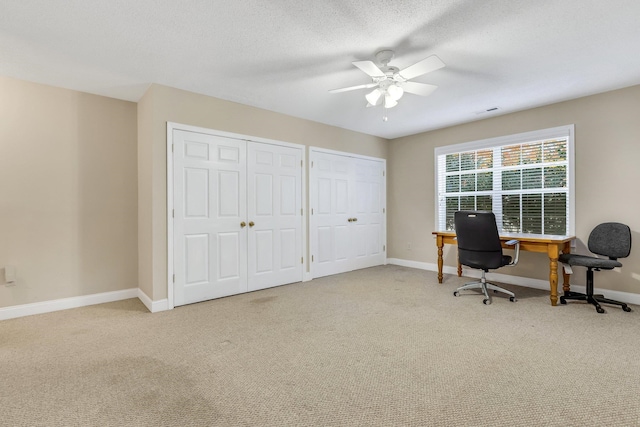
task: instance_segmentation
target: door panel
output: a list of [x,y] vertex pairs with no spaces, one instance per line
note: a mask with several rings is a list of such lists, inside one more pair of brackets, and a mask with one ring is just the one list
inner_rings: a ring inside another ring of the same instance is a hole
[[327,153],[318,153],[314,152],[311,185],[315,187],[311,190],[316,199],[311,201],[313,224],[311,231],[312,235],[313,272],[314,278],[353,270],[350,264],[353,256],[352,231],[349,220],[352,207],[352,198],[353,186],[351,176],[350,158]]
[[195,219],[196,218],[208,218],[209,214],[208,210],[209,204],[209,173],[208,169],[184,168],[184,180],[185,188],[184,192],[185,200],[185,207],[184,212],[185,218]]
[[318,187],[317,191],[318,197],[317,202],[316,213],[319,215],[327,215],[331,214],[331,192],[332,180],[329,178],[325,178],[319,177],[316,182]]
[[244,141],[179,130],[173,130],[174,152],[174,302],[174,306],[245,292],[247,288],[246,275],[240,273],[246,270],[246,231],[239,225],[246,217],[246,150]]
[[218,179],[219,187],[217,192],[218,200],[218,218],[241,218],[241,202],[240,198],[244,195],[240,188],[243,177],[241,177],[240,171],[228,171],[218,170]]
[[248,232],[248,273],[249,291],[296,282],[302,280],[302,200],[302,169],[301,165],[302,155],[301,150],[288,147],[248,142],[248,219],[250,226]]
[[335,256],[334,261],[345,262],[344,269],[343,271],[348,271],[352,269],[346,263],[351,257],[353,251],[351,237],[351,227],[344,225],[338,225],[333,228],[335,246],[334,248]]
[[314,261],[316,265],[320,266],[324,263],[331,262],[333,258],[332,241],[332,227],[328,226],[319,226],[315,228],[317,235],[316,239],[317,245],[317,249],[314,251],[316,254]]
[[292,176],[281,176],[280,181],[280,215],[294,217],[296,214],[296,202],[297,204],[296,195],[296,185],[297,181],[296,177]]
[[364,268],[384,264],[385,256],[383,249],[383,222],[385,218],[382,211],[384,205],[382,201],[384,197],[383,189],[384,175],[384,166],[382,162],[365,159],[355,159],[355,165],[358,194],[357,198],[356,223],[358,248],[354,263],[354,268]]
[[281,269],[295,269],[298,265],[298,244],[297,246],[299,230],[295,228],[280,229],[280,241]]
[[368,226],[364,224],[354,224],[356,238],[354,242],[356,248],[355,253],[355,257],[358,258],[363,257],[367,255],[367,251],[369,235],[367,231]]
[[344,179],[336,179],[334,183],[335,187],[335,209],[334,214],[340,214],[345,215],[349,213],[350,209],[350,197],[349,184],[348,180]]
[[274,199],[273,190],[273,176],[269,174],[255,174],[255,192],[256,190],[255,199],[255,214],[256,218],[263,216],[269,217],[273,215],[273,197]]
[[218,275],[217,278],[219,282],[242,279],[241,266],[242,265],[241,258],[246,258],[245,254],[240,253],[241,242],[242,238],[239,232],[226,232],[224,233],[218,233],[218,246],[217,257],[214,262],[216,263]]
[[256,246],[255,251],[258,255],[256,258],[256,273],[264,273],[268,272],[270,273],[274,272],[272,247],[274,247],[273,236],[273,230],[255,230],[255,244]]
[[206,234],[194,235],[185,236],[185,286],[196,285],[209,282],[209,236]]

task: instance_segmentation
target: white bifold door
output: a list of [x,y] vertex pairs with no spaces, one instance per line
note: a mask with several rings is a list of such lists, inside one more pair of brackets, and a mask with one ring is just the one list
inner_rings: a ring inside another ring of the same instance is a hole
[[175,306],[296,282],[302,280],[302,148],[245,140],[203,133],[173,129],[173,291]]
[[310,241],[312,260],[311,271],[314,278],[384,264],[386,259],[386,204],[385,163],[384,159],[376,159],[319,149],[310,148],[310,205],[311,209],[310,226]]

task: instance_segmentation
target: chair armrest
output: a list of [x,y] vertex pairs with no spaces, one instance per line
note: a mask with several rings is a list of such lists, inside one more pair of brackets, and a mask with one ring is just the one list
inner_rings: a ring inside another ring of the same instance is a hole
[[508,266],[514,266],[518,263],[519,257],[520,247],[520,243],[519,241],[514,239],[515,240],[509,240],[504,243],[510,246],[515,246],[515,255],[512,261]]

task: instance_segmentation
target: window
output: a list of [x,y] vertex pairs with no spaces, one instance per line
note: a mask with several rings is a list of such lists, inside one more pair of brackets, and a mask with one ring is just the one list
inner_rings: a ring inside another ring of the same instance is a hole
[[574,234],[574,125],[560,127],[514,135],[435,148],[436,198],[436,230],[453,230],[453,217],[456,210],[489,210],[495,213],[499,231],[509,233],[563,235]]

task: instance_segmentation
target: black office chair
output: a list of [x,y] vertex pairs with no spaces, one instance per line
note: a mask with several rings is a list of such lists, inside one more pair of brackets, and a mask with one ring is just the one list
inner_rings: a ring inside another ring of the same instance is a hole
[[626,312],[632,311],[627,304],[606,298],[602,295],[594,295],[593,271],[610,270],[623,265],[617,259],[626,257],[630,254],[631,246],[631,232],[628,226],[620,223],[610,222],[600,224],[593,229],[588,238],[588,248],[592,253],[608,257],[607,259],[592,256],[576,254],[563,254],[559,257],[559,261],[572,267],[577,266],[587,267],[587,281],[585,294],[571,291],[565,293],[560,298],[561,304],[566,304],[566,300],[583,300],[594,305],[598,313],[606,312],[599,303],[618,305]]
[[485,297],[483,304],[491,304],[491,298],[488,293],[488,289],[510,295],[510,301],[515,302],[516,298],[514,293],[486,281],[485,275],[488,270],[517,264],[519,256],[519,241],[511,240],[505,243],[515,246],[515,259],[503,254],[502,247],[496,223],[495,215],[488,211],[457,211],[454,215],[454,221],[458,247],[459,262],[463,265],[473,268],[482,270],[482,275],[479,282],[470,282],[459,288],[454,292],[454,296],[459,296],[460,291],[470,289],[481,289]]

